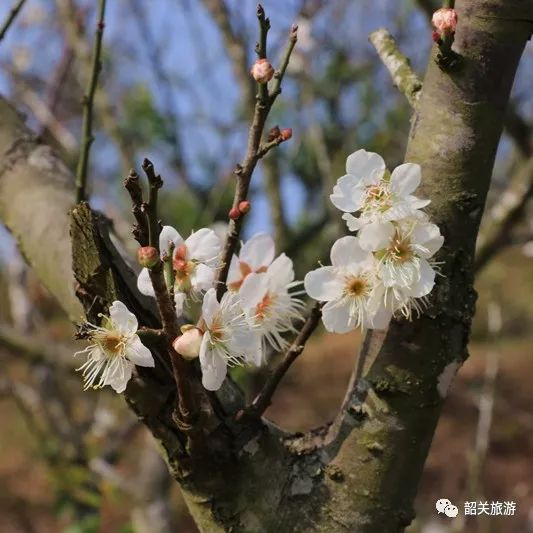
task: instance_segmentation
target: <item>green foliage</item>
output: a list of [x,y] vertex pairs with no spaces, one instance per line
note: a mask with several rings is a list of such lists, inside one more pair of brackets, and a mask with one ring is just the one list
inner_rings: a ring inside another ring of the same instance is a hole
[[143,83],[136,84],[124,93],[122,102],[124,113],[124,117],[120,127],[122,133],[127,140],[135,146],[139,148],[148,146],[159,141],[166,141],[168,137],[169,126],[168,122],[165,118],[157,109],[154,102],[152,93],[148,87]]

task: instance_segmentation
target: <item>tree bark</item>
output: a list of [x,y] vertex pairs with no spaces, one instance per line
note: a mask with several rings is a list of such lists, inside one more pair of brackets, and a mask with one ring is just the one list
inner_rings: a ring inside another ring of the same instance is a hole
[[[432,200],[431,215],[445,236],[445,245],[439,255],[442,271],[427,311],[413,322],[394,321],[386,333],[370,333],[365,343],[370,367],[360,382],[353,385],[334,424],[300,436],[289,436],[265,421],[237,422],[234,417],[243,400],[230,382],[216,398],[198,391],[203,416],[195,434],[205,443],[201,450],[189,448],[186,431],[174,423],[175,390],[162,353],[152,346],[158,361],[155,370],[141,369],[126,391],[126,399],[160,444],[172,474],[180,484],[193,517],[201,531],[266,532],[284,531],[319,532],[348,531],[384,533],[402,531],[413,518],[413,500],[448,386],[465,358],[475,297],[472,285],[475,242],[513,79],[524,46],[533,26],[533,6],[522,0],[458,0],[459,23],[454,48],[463,57],[459,69],[442,72],[431,57],[411,131],[405,160],[422,164],[424,193]],[[0,217],[16,237],[28,261],[72,318],[82,313],[75,297],[66,212],[72,203],[73,189],[70,175],[47,149],[38,145],[9,106],[0,99],[0,148],[5,160],[0,172]],[[118,297],[138,314],[141,325],[157,325],[157,318],[135,290],[131,273],[113,248],[100,217],[81,204],[72,213],[74,269],[78,293],[89,316]]]

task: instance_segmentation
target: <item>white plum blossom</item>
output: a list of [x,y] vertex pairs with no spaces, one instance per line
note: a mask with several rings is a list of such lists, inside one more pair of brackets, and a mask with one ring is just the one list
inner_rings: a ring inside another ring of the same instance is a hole
[[[352,232],[360,229],[366,224],[376,221],[391,221],[400,220],[413,214],[417,210],[429,205],[429,200],[421,200],[412,194],[420,184],[421,178],[421,170],[419,165],[411,163],[401,164],[389,175],[382,157],[375,153],[359,150],[347,157],[346,168],[347,174],[338,179],[330,198],[335,207],[344,212],[343,218]],[[357,217],[349,213],[357,213]]]
[[90,344],[84,349],[74,355],[84,354],[88,355],[87,361],[77,370],[81,371],[84,379],[84,390],[91,388],[97,389],[109,385],[119,394],[124,391],[131,377],[134,366],[154,367],[155,363],[149,349],[143,345],[137,333],[138,323],[136,318],[121,301],[114,301],[109,310],[109,317],[103,317],[103,326],[88,325],[91,329],[89,334]]
[[414,299],[422,298],[428,295],[434,287],[436,271],[434,267],[436,263],[429,261],[442,246],[444,240],[437,225],[430,223],[423,217],[412,217],[395,223],[388,222],[382,223],[376,222],[363,228],[360,233],[360,241],[363,248],[373,253],[378,263],[379,276],[385,289],[385,299],[393,310],[401,310],[403,314],[410,317],[412,307],[419,311],[421,307]]
[[297,298],[298,294],[291,290],[301,283],[294,280],[294,272],[292,260],[282,253],[278,258],[273,261],[264,272],[249,273],[244,280],[238,294],[242,306],[251,325],[257,328],[263,337],[264,343],[268,342],[275,350],[280,351],[288,347],[288,341],[283,337],[284,333],[296,331],[292,322],[302,319],[303,302]]
[[441,247],[444,240],[439,229],[421,209],[430,203],[413,195],[421,181],[421,168],[418,164],[406,163],[398,166],[390,175],[380,155],[360,149],[349,156],[346,163],[347,174],[339,179],[330,198],[333,204],[344,213],[343,218],[351,231],[359,232],[357,236],[343,237],[335,242],[331,251],[332,266],[321,267],[307,274],[304,282],[306,290],[311,297],[319,301],[326,302],[322,309],[322,319],[327,330],[342,333],[360,327],[379,329],[386,327],[392,316],[399,313],[410,319],[414,310],[420,313],[427,304],[427,296],[434,287],[437,262],[431,259]]
[[375,259],[371,253],[362,249],[358,237],[348,236],[341,238],[334,243],[330,255],[332,265],[319,268],[310,272],[305,276],[304,283],[306,291],[312,298],[326,303],[322,309],[322,319],[325,327],[328,331],[338,333],[346,333],[358,327],[385,329],[393,313],[385,308],[383,300],[383,288],[377,276]]
[[242,245],[239,256],[233,255],[230,265],[227,281],[228,289],[234,291],[238,291],[249,274],[265,272],[274,259],[275,253],[275,245],[271,236],[264,233],[258,233]]
[[[160,235],[160,250],[162,259],[170,260],[169,255],[173,247],[172,264],[172,269],[174,273],[174,294],[177,314],[181,315],[183,311],[183,306],[187,298],[197,299],[201,293],[213,287],[215,275],[221,249],[220,239],[212,229],[204,228],[192,233],[185,241],[178,232],[170,226],[164,226]],[[140,292],[149,296],[155,296],[149,275],[148,269],[143,269],[138,278],[138,287]]]
[[227,292],[223,295],[220,302],[217,299],[215,289],[209,289],[204,296],[202,307],[203,333],[199,356],[202,373],[202,384],[208,390],[214,391],[220,388],[227,374],[227,367],[248,363],[260,365],[262,360],[260,335],[251,328],[240,306],[239,300],[234,294]]

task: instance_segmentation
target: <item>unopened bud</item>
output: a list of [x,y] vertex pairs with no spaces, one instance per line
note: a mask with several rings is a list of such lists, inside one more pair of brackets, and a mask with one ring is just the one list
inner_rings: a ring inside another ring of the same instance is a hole
[[237,220],[241,215],[241,213],[239,209],[237,208],[231,208],[228,214],[229,218],[233,220]]
[[281,134],[280,128],[276,125],[268,132],[267,139],[268,142],[271,142],[279,138]]
[[274,69],[267,59],[261,58],[256,61],[251,69],[251,74],[255,81],[261,84],[264,84],[271,80],[274,74]]
[[437,43],[441,40],[441,36],[439,32],[437,31],[433,31],[432,34],[432,38],[433,42]]
[[280,136],[282,140],[282,141],[286,141],[290,139],[292,136],[292,128],[286,128],[282,130],[281,131]]
[[193,326],[182,326],[182,335],[176,338],[173,342],[173,349],[184,358],[188,360],[191,360],[198,357],[203,336],[203,333],[197,328]]
[[432,19],[432,24],[440,34],[446,33],[450,34],[455,32],[458,20],[458,16],[456,10],[452,8],[442,8],[434,12]]
[[241,201],[239,204],[238,209],[241,214],[245,214],[249,212],[251,206],[249,201]]
[[158,252],[155,247],[150,246],[146,246],[138,249],[137,256],[139,264],[144,267],[149,268],[153,268],[160,261],[160,257]]

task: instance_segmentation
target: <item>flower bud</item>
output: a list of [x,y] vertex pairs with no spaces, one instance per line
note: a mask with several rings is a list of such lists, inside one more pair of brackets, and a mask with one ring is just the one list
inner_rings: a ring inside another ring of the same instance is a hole
[[184,358],[188,360],[191,360],[198,357],[203,335],[203,333],[197,328],[191,325],[182,327],[182,335],[176,338],[173,342],[173,349]]
[[441,37],[440,33],[437,31],[433,31],[432,34],[432,38],[433,42],[438,43],[440,41]]
[[149,246],[145,246],[138,249],[137,256],[139,264],[144,267],[149,268],[153,268],[160,261],[160,257],[158,252],[155,247]]
[[240,210],[237,208],[231,208],[228,214],[229,218],[233,220],[238,220],[236,219],[240,218],[241,214]]
[[434,12],[432,19],[432,24],[440,34],[446,33],[450,34],[455,32],[458,20],[458,16],[456,11],[452,8],[442,8]]
[[276,125],[277,126],[272,127],[268,133],[267,138],[267,142],[271,142],[279,138],[281,134],[280,128]]
[[292,128],[286,128],[282,130],[281,131],[280,136],[283,142],[289,140],[292,136]]
[[249,212],[251,206],[249,201],[241,201],[239,204],[238,209],[241,214],[245,214]]
[[256,61],[253,66],[251,70],[251,74],[255,81],[261,84],[264,84],[271,80],[274,74],[274,69],[267,59],[261,58]]

